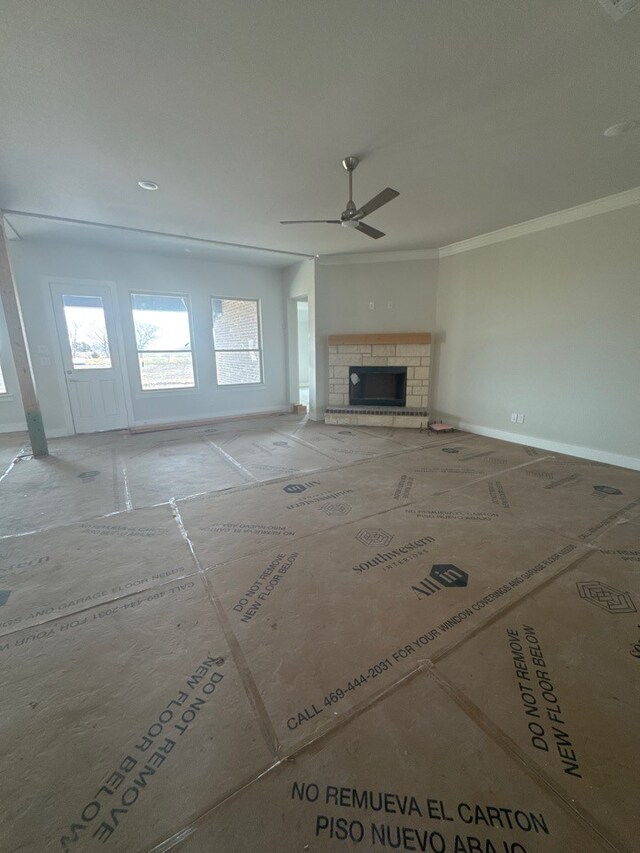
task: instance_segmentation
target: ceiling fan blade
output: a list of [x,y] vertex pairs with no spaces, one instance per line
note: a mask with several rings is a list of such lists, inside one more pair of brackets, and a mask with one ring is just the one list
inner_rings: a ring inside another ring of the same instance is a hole
[[301,224],[314,223],[337,224],[341,224],[341,220],[321,220],[294,220],[280,221],[280,224]]
[[352,218],[361,219],[368,215],[380,207],[389,202],[398,196],[400,192],[388,187],[382,191],[359,208]]
[[385,233],[378,230],[372,227],[365,223],[361,222],[355,227],[355,229],[375,239],[385,236]]

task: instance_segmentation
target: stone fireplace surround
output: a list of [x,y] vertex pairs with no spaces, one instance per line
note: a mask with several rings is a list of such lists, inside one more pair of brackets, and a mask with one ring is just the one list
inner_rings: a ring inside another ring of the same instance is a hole
[[[328,337],[329,355],[329,393],[328,404],[325,414],[325,422],[332,424],[407,427],[417,428],[428,425],[428,409],[431,334],[427,333],[379,333],[375,334],[348,334],[332,335]],[[407,386],[406,407],[374,407],[349,405],[349,368],[357,366],[407,366]]]

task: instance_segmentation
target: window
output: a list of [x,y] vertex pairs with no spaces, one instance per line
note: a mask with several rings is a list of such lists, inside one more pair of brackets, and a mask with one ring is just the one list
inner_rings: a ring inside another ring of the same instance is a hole
[[218,385],[258,384],[262,382],[262,359],[259,308],[258,300],[242,299],[212,298],[212,317],[217,379]]
[[68,341],[71,352],[73,368],[77,370],[90,369],[110,369],[112,365],[103,304],[101,296],[70,295],[65,293],[62,298]]
[[195,387],[188,302],[187,297],[149,294],[132,294],[131,299],[141,384],[142,390],[163,390]]
[[1,364],[0,366],[0,395],[2,395],[7,394],[7,390],[5,382],[2,371]]

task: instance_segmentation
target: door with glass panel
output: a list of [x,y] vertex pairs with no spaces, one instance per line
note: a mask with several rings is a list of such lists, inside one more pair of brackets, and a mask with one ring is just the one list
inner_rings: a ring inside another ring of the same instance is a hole
[[64,373],[76,433],[86,433],[123,428],[128,425],[124,393],[124,385],[114,313],[114,298],[111,287],[104,285],[52,283],[50,285]]

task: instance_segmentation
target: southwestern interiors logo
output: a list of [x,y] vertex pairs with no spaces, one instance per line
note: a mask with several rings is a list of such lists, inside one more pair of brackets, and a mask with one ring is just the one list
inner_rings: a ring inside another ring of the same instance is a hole
[[443,588],[463,588],[467,586],[468,582],[468,573],[453,564],[434,564],[432,567],[428,577],[423,578],[417,585],[413,585],[411,588],[419,599],[430,596],[438,592]]
[[355,538],[365,545],[375,547],[382,547],[388,545],[393,540],[393,535],[380,528],[363,528],[355,536]]
[[321,505],[320,510],[329,516],[343,516],[348,514],[352,508],[349,504],[342,502],[336,502],[332,503],[328,503]]
[[632,613],[637,612],[634,604],[629,593],[621,591],[602,582],[596,581],[591,582],[579,582],[576,584],[580,597],[589,602],[611,613],[617,614],[624,613]]
[[[378,566],[382,566],[386,569],[395,567],[417,557],[422,553],[421,549],[425,546],[434,542],[434,537],[428,536],[423,537],[423,538],[406,543],[386,552],[379,552],[374,556],[359,564],[352,566],[352,570],[359,573],[365,572],[370,569]],[[389,541],[394,537],[379,529],[375,531],[390,537]],[[366,533],[368,530],[363,530],[359,533]],[[355,538],[360,538],[358,534]]]

